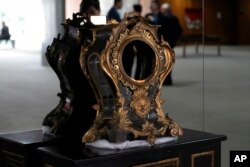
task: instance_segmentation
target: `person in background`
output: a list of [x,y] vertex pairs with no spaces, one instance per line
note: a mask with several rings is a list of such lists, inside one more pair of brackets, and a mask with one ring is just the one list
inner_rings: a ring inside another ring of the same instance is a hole
[[2,22],[2,28],[0,38],[0,40],[7,40],[5,41],[9,40],[11,35],[10,35],[8,26],[6,26],[5,22]]
[[171,6],[167,3],[165,3],[161,5],[161,9],[160,12],[161,14],[159,20],[161,26],[159,29],[159,33],[163,36],[164,40],[168,41],[168,42],[172,49],[176,46],[176,44],[182,33],[182,28],[177,17],[172,13]]
[[96,16],[100,15],[100,5],[99,0],[83,0],[80,5],[80,13],[86,13],[87,17],[91,18],[89,17],[91,16]]
[[142,6],[139,4],[134,4],[133,7],[133,11],[136,12],[137,12],[141,15],[142,10]]
[[114,5],[109,11],[107,15],[107,19],[110,20],[114,19],[115,20],[119,22],[121,21],[121,18],[118,12],[118,10],[122,8],[123,3],[122,0],[114,0]]
[[[161,26],[158,30],[158,36],[163,37],[165,41],[167,41],[172,49],[175,47],[178,40],[181,36],[182,32],[182,28],[177,17],[173,15],[171,8],[171,6],[167,3],[163,3],[160,9],[159,22]],[[164,85],[172,85],[172,80],[171,71],[164,83]]]
[[151,13],[146,14],[145,17],[149,22],[149,23],[154,25],[158,25],[160,24],[159,21],[159,13],[160,15],[159,9],[160,5],[158,0],[151,0],[150,7]]

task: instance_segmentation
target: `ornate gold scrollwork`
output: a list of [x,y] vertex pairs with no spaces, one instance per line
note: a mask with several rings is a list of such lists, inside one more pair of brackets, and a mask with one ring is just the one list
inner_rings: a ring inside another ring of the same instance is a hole
[[149,112],[151,108],[150,99],[149,99],[147,91],[143,88],[138,88],[140,89],[135,90],[133,94],[131,103],[130,104],[131,108],[134,109],[137,115],[142,118],[145,118]]
[[96,104],[94,106],[93,104],[93,109],[97,110],[96,111],[96,118],[92,126],[85,134],[82,139],[82,142],[86,143],[87,142],[92,142],[96,140],[101,134],[105,134],[107,131],[106,127],[101,125],[103,124],[103,118],[102,114],[104,113],[100,112],[101,108],[100,105]]
[[[109,136],[119,136],[120,132],[124,135],[133,134],[135,138],[142,137],[146,137],[150,144],[154,144],[156,137],[165,136],[169,135],[174,136],[182,135],[182,130],[180,126],[166,115],[162,109],[162,105],[164,102],[160,97],[160,90],[164,80],[173,67],[175,56],[168,44],[164,41],[157,38],[157,27],[148,24],[143,18],[139,17],[133,20],[126,18],[118,25],[113,27],[113,32],[106,44],[106,47],[100,52],[100,66],[105,73],[110,79],[111,84],[114,88],[116,96],[116,100],[113,115],[108,119],[104,119],[102,108],[101,106],[95,107],[97,114],[94,124],[84,136],[83,138],[83,142],[91,142],[104,136],[109,140]],[[144,79],[136,79],[132,77],[126,72],[123,61],[123,56],[129,56],[122,53],[126,50],[126,46],[135,42],[146,44],[152,51],[152,70]],[[86,48],[82,50],[82,58],[87,50]],[[86,65],[82,65],[82,68],[87,68]],[[86,73],[86,69],[82,70]]]

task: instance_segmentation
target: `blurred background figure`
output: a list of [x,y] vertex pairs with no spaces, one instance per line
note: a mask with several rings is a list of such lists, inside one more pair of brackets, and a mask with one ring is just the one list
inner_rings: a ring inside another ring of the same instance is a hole
[[142,6],[139,4],[134,4],[133,7],[133,11],[136,12],[140,13],[140,16],[142,11]]
[[7,40],[5,41],[9,40],[11,35],[10,35],[8,26],[6,26],[5,22],[2,22],[2,27],[1,31],[0,40]]
[[109,11],[107,15],[107,19],[109,20],[113,19],[119,22],[121,21],[121,17],[119,13],[118,14],[118,10],[122,8],[123,4],[122,0],[114,0],[114,5]]
[[165,3],[161,5],[160,12],[160,16],[159,21],[161,26],[159,29],[159,33],[163,36],[164,40],[168,41],[168,42],[172,49],[176,46],[176,44],[182,33],[182,28],[177,17],[172,13],[171,6],[167,3]]
[[[159,19],[159,24],[162,26],[158,29],[158,33],[159,37],[163,37],[165,41],[167,41],[172,49],[175,47],[178,40],[181,36],[182,32],[182,28],[177,17],[172,13],[171,6],[167,3],[163,3],[161,6],[160,10]],[[171,72],[170,73],[167,77],[164,83],[164,85],[172,85],[173,83],[172,79]]]
[[[150,5],[150,7],[151,13],[146,14],[145,18],[148,20],[150,24],[156,25],[160,25],[160,26],[158,30],[158,36],[161,40],[162,36],[164,40],[167,41],[172,49],[176,46],[176,44],[182,33],[182,28],[177,17],[173,15],[171,8],[171,6],[167,3],[163,3],[160,7],[160,4],[158,0],[151,0]],[[171,71],[164,83],[164,85],[171,85],[173,84],[172,80]]]
[[84,13],[88,16],[87,17],[98,15],[96,16],[100,15],[100,10],[101,12],[99,0],[83,0],[80,5],[80,13]]
[[151,12],[145,15],[145,17],[149,22],[151,24],[155,25],[159,25],[159,14],[160,14],[159,10],[160,4],[158,0],[151,0],[150,5],[150,10]]

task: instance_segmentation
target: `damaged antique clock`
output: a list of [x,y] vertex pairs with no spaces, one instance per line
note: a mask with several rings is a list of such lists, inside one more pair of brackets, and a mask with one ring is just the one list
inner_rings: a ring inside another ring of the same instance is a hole
[[[54,40],[53,44],[48,48],[47,57],[52,67],[56,72],[61,82],[61,87],[63,91],[59,105],[49,114],[45,117],[43,125],[54,130],[49,132],[56,134],[60,132],[61,127],[67,127],[68,122],[78,122],[84,127],[78,127],[83,135],[82,141],[85,143],[90,143],[103,138],[111,143],[119,143],[141,139],[146,139],[150,144],[154,144],[157,137],[174,136],[182,135],[182,128],[166,114],[162,108],[163,100],[160,95],[163,82],[166,77],[172,69],[175,58],[174,54],[167,42],[157,37],[157,26],[150,25],[147,21],[136,13],[130,13],[126,15],[121,23],[110,23],[103,25],[93,25],[88,18],[75,15],[74,20],[68,20],[64,25],[65,29],[65,33],[62,39],[58,38]],[[95,115],[91,108],[92,105],[95,111]]]

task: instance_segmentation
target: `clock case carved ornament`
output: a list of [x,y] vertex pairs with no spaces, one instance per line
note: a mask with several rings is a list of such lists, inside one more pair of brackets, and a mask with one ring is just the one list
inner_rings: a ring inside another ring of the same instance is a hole
[[[93,142],[98,139],[105,139],[111,142],[123,142],[128,140],[143,139],[147,139],[148,142],[153,145],[156,137],[171,136],[177,136],[182,135],[182,128],[163,111],[162,105],[165,101],[160,98],[160,93],[163,82],[166,77],[172,69],[175,59],[174,53],[168,44],[163,39],[159,40],[157,36],[157,26],[149,25],[147,21],[136,13],[126,14],[122,22],[118,24],[110,23],[106,25],[90,27],[91,44],[81,46],[80,62],[82,70],[88,80],[91,84],[97,100],[97,104],[92,107],[96,110],[96,117],[92,126],[85,134],[81,140],[86,143]],[[142,51],[146,45],[153,53],[150,60],[152,67],[150,73],[145,77],[137,79],[129,75],[126,69],[127,64],[123,62],[126,59],[132,59],[136,53],[126,51],[131,44],[137,47],[137,52],[147,59],[148,54]],[[124,54],[125,52],[131,54]]]

